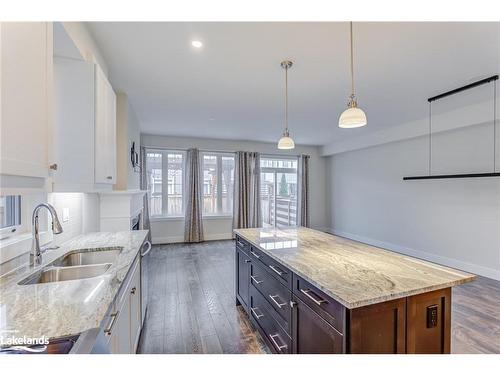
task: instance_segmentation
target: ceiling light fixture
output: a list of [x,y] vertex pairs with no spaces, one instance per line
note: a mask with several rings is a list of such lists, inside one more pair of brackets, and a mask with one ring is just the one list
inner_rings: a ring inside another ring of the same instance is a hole
[[293,63],[294,62],[286,60],[281,62],[281,67],[285,69],[285,127],[282,138],[278,141],[278,149],[294,149],[295,145],[293,139],[289,136],[288,123],[288,69],[292,67]]
[[204,45],[203,44],[201,41],[197,40],[193,40],[191,43],[192,46],[196,48],[200,48]]
[[354,89],[353,46],[353,31],[352,22],[350,22],[350,49],[351,57],[350,61],[351,77],[351,93],[347,108],[339,117],[339,128],[355,128],[363,126],[367,124],[367,119],[366,115],[362,109],[358,108]]

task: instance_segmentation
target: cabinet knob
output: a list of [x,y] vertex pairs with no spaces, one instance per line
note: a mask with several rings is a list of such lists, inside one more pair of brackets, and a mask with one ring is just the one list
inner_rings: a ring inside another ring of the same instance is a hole
[[245,263],[249,263],[252,261],[250,259],[246,259],[245,262]]
[[131,290],[131,294],[135,294],[136,292],[136,287],[133,287]]
[[58,167],[57,163],[56,163],[49,165],[49,169],[53,170],[57,170],[58,168]]

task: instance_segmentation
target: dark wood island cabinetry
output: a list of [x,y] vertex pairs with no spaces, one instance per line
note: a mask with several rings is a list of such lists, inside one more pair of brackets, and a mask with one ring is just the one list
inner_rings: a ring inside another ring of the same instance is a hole
[[[255,229],[237,230],[236,249],[236,304],[242,304],[252,323],[259,331],[272,351],[276,353],[340,354],[345,353],[450,353],[451,307],[451,286],[472,280],[472,275],[320,232],[305,228],[284,229]],[[413,275],[404,276],[404,266],[428,278],[423,281]],[[384,267],[380,257],[396,269],[394,277],[389,274],[390,267]],[[371,285],[362,285],[368,280],[357,280],[362,275],[372,279]],[[371,269],[373,264],[382,266],[380,271]],[[354,279],[349,281],[349,272]],[[368,265],[364,266],[363,257]],[[335,246],[342,250],[336,251]]]

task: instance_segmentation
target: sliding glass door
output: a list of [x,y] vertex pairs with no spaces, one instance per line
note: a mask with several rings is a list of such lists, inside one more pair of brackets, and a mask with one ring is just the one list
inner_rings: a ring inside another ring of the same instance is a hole
[[297,157],[285,158],[287,157],[261,156],[261,186],[260,190],[261,196],[261,205],[263,226],[292,226],[297,225],[298,211],[297,197],[298,177],[298,173],[297,169],[298,161]]

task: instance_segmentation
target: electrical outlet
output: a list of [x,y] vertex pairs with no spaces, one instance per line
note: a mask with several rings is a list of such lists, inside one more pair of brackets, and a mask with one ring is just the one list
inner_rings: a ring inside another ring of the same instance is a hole
[[70,217],[70,215],[69,208],[63,208],[63,216],[62,221],[65,222],[69,221]]
[[437,326],[438,324],[438,305],[432,305],[427,307],[427,328],[432,328]]

